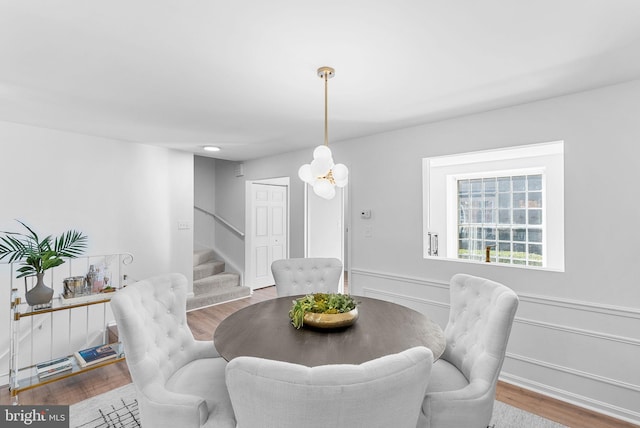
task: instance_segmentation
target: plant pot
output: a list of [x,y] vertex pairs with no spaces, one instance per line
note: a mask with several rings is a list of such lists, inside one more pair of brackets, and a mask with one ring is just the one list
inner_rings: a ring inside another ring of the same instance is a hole
[[54,291],[53,289],[45,285],[43,279],[45,273],[36,273],[37,280],[36,284],[31,290],[27,291],[26,278],[25,281],[25,296],[27,303],[31,306],[44,305],[49,303],[52,299]]
[[304,326],[308,326],[323,329],[331,329],[347,327],[355,323],[358,317],[358,309],[356,308],[348,312],[344,313],[331,314],[306,312],[304,315]]

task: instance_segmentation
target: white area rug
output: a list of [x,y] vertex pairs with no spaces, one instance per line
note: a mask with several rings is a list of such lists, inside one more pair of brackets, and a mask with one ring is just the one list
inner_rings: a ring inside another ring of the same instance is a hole
[[141,427],[135,389],[131,383],[124,386],[91,398],[70,406],[70,427],[75,428],[137,428]]
[[[134,386],[129,384],[106,393],[83,401],[70,407],[70,427],[75,428],[141,428]],[[565,428],[565,426],[524,411],[496,400],[491,425],[495,428]]]

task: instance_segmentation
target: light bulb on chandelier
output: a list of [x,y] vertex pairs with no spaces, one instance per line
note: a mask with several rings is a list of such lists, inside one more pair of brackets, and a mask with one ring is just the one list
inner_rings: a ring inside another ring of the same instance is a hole
[[301,180],[311,185],[315,193],[319,196],[326,199],[331,199],[336,195],[335,187],[343,188],[348,182],[348,168],[343,164],[335,164],[328,144],[327,85],[328,79],[333,77],[335,73],[335,69],[328,67],[322,67],[318,69],[318,76],[325,79],[325,138],[324,145],[317,146],[313,153],[313,159],[311,163],[303,165],[299,168],[298,174]]

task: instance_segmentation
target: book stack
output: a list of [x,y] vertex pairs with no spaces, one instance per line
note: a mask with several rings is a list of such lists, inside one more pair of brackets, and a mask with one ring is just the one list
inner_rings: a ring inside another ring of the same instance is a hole
[[65,357],[41,363],[36,365],[36,369],[39,379],[44,379],[64,372],[72,370],[72,363],[71,358]]
[[75,352],[74,354],[81,367],[86,367],[111,359],[118,357],[118,344],[112,344],[110,345],[100,345]]

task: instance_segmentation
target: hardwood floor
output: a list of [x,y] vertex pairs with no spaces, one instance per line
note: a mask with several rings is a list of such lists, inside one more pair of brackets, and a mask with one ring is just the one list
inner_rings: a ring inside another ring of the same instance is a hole
[[[72,404],[130,383],[131,379],[125,362],[124,361],[23,392],[19,396],[19,403],[24,404]],[[640,426],[622,421],[550,398],[545,396],[501,381],[497,389],[497,399],[508,404],[536,414],[570,427],[601,428],[631,428]],[[189,312],[187,318],[195,338],[201,340],[211,340],[214,330],[225,317],[248,305],[276,297],[275,287],[268,287],[254,291],[253,295],[247,298]],[[0,404],[11,404],[11,398],[7,385],[0,387]]]

